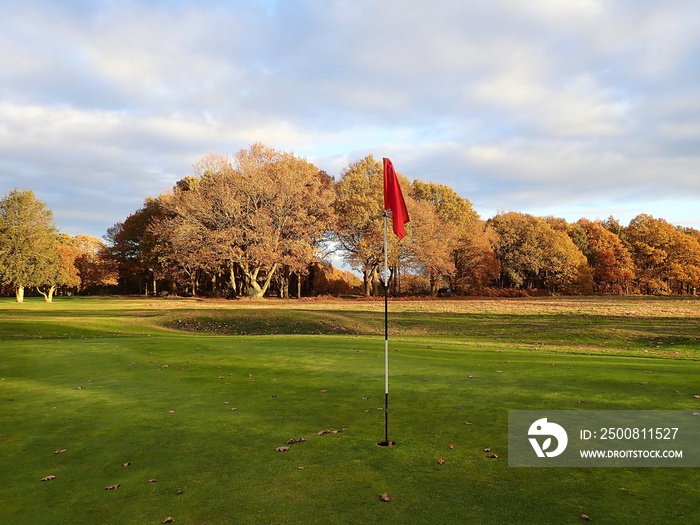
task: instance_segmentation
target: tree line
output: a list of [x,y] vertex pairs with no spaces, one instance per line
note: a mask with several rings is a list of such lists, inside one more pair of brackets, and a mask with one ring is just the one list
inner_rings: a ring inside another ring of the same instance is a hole
[[[216,154],[206,156],[168,192],[145,200],[144,206],[110,228],[102,239],[81,235],[74,237],[57,232],[51,213],[30,191],[14,190],[0,202],[0,280],[6,293],[14,293],[20,302],[26,289],[35,290],[49,301],[55,293],[123,293],[262,297],[273,294],[280,297],[325,294],[356,294],[368,296],[383,294],[380,274],[383,267],[383,166],[371,155],[348,164],[337,180],[305,159],[256,143],[230,157]],[[402,242],[389,232],[389,287],[392,294],[436,295],[440,293],[490,295],[536,293],[573,294],[696,294],[700,283],[700,230],[672,226],[669,222],[642,213],[624,227],[616,219],[568,221],[508,211],[483,221],[468,200],[445,185],[398,176],[411,219]],[[342,258],[356,273],[339,271],[327,262],[334,256]]]

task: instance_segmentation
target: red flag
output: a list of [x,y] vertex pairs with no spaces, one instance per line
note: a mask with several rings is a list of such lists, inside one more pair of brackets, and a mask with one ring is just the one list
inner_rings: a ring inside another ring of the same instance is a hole
[[410,220],[401,190],[392,162],[387,158],[383,158],[384,180],[384,210],[392,210],[393,231],[400,240],[406,235],[404,226]]

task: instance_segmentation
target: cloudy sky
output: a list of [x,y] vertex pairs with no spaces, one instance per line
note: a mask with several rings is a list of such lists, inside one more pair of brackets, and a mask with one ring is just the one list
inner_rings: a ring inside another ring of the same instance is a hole
[[306,158],[337,178],[348,163],[370,154],[388,157],[407,178],[446,183],[470,200],[483,219],[508,209],[569,219],[616,217],[624,224],[641,212],[681,225],[700,227],[700,2],[696,0],[293,0],[163,1],[1,0],[0,5],[0,197],[15,188],[32,189],[54,212],[56,225],[66,233],[102,236],[108,227],[139,208],[146,197],[169,189],[209,152],[232,154],[256,141]]

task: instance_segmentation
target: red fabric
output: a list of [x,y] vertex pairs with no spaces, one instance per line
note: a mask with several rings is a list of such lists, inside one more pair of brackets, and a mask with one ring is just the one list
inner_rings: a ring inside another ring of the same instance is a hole
[[410,220],[400,186],[392,162],[387,158],[383,158],[384,180],[384,210],[392,210],[393,231],[400,240],[406,235],[404,226]]

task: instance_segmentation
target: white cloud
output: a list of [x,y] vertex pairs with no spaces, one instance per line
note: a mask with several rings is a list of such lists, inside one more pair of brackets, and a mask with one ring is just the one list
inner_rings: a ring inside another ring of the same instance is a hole
[[104,228],[138,208],[145,197],[163,191],[189,172],[194,162],[211,151],[230,153],[257,141],[302,155],[337,176],[348,163],[369,153],[390,157],[405,176],[450,184],[486,210],[545,205],[567,207],[621,204],[700,196],[697,173],[700,162],[700,103],[697,98],[700,6],[681,0],[664,2],[611,0],[453,2],[448,0],[324,2],[307,1],[105,2],[66,3],[8,0],[0,24],[0,195],[17,186],[33,187],[71,228]]

